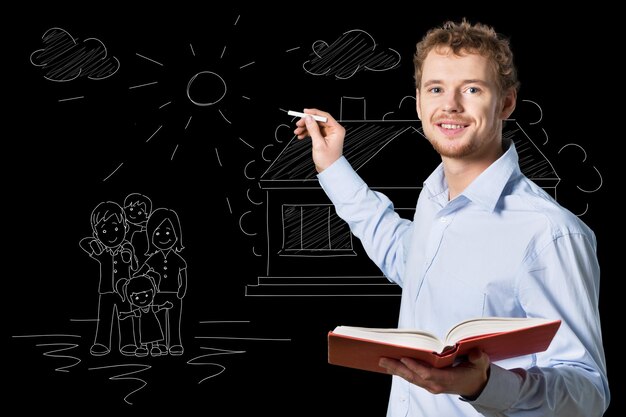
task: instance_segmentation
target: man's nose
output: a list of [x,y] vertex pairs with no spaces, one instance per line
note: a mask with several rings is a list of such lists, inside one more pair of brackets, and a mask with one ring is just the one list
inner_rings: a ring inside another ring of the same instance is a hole
[[443,110],[447,112],[455,113],[463,111],[462,110],[461,97],[459,92],[455,91],[451,91],[444,94],[443,100]]

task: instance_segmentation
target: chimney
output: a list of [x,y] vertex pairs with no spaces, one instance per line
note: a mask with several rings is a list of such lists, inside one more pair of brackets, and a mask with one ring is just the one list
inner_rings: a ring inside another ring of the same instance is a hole
[[350,97],[344,96],[341,98],[340,113],[340,121],[366,121],[366,102],[364,97]]

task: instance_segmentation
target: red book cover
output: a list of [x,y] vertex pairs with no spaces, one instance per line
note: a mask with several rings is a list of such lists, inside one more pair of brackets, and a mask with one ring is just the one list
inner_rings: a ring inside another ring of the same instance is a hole
[[452,365],[458,357],[460,359],[473,348],[477,347],[489,355],[491,362],[518,356],[546,351],[560,326],[561,320],[554,320],[547,323],[505,332],[492,333],[466,338],[440,353],[394,344],[376,341],[339,334],[332,331],[328,333],[328,363],[348,367],[376,372],[386,373],[384,368],[379,367],[378,362],[381,357],[387,357],[397,359],[408,357],[423,361],[435,367],[439,368]]

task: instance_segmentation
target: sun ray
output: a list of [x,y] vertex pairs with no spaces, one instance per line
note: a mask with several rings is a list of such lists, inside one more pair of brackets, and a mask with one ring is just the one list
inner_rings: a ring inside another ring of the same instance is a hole
[[86,96],[76,96],[78,97],[74,97],[63,99],[59,99],[58,102],[61,102],[75,100],[84,98]]
[[254,147],[245,141],[240,137],[239,138],[240,142],[241,141],[252,149],[254,149]]
[[135,54],[140,57],[156,64],[161,66],[165,66],[163,64],[155,60],[142,55],[138,53]]
[[158,81],[153,81],[155,82],[151,82],[134,86],[130,86],[128,90],[133,89],[148,86],[156,84],[158,84]]
[[219,152],[218,154],[218,150],[219,149],[215,148],[215,151],[218,163],[220,166],[221,167],[223,166],[220,159]]
[[156,130],[145,142],[147,142],[151,140],[159,131],[163,126],[164,125],[160,125]]
[[170,160],[173,160],[175,154],[178,148],[179,144],[176,144],[175,148],[171,156]]
[[113,170],[107,177],[103,179],[103,182],[107,180],[118,170],[120,169],[123,164],[123,163],[124,162],[120,163],[118,167]]
[[221,110],[218,110],[219,113],[222,117],[227,123],[232,124],[230,120],[228,120]]

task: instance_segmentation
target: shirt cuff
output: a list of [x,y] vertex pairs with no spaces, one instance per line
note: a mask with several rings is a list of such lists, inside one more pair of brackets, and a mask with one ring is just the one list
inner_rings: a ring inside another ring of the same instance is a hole
[[332,164],[317,175],[317,177],[322,188],[334,204],[339,204],[353,201],[354,194],[363,187],[365,183],[352,167],[345,157],[342,156]]
[[468,402],[478,410],[508,410],[518,398],[522,383],[522,376],[512,371],[504,369],[491,363],[489,379],[486,386],[476,400],[470,401],[461,399]]

